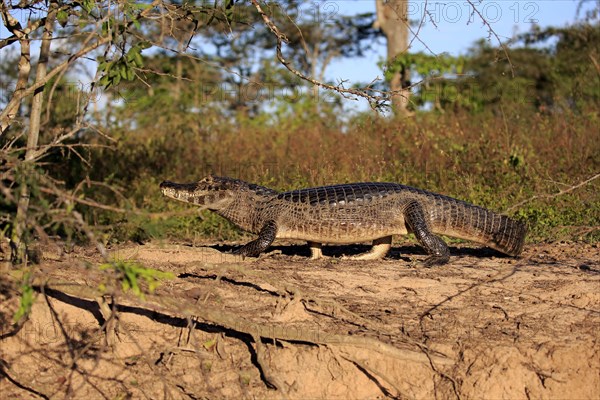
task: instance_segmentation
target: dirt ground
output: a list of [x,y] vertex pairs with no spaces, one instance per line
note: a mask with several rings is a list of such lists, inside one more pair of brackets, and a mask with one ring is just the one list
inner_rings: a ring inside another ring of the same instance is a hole
[[47,246],[35,271],[35,301],[29,319],[17,330],[10,322],[19,300],[14,272],[4,267],[0,289],[0,398],[5,399],[51,398],[94,399],[206,399],[227,398],[296,399],[459,398],[466,399],[600,399],[600,249],[598,244],[560,243],[527,246],[521,259],[506,258],[488,249],[453,247],[451,264],[428,269],[419,264],[426,256],[415,246],[398,244],[384,261],[354,261],[339,259],[339,254],[365,251],[366,246],[326,247],[323,253],[336,256],[318,261],[307,260],[308,248],[301,245],[276,246],[264,258],[243,260],[227,253],[232,246],[151,243],[111,249],[113,257],[122,260],[138,260],[146,266],[174,273],[174,279],[164,280],[154,293],[141,299],[117,289],[113,297],[100,293],[112,290],[106,272],[96,267],[101,261],[94,249],[78,249],[67,255],[57,247]]

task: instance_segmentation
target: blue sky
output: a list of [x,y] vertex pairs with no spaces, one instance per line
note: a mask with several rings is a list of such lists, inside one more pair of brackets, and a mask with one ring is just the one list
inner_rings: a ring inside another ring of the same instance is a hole
[[[476,40],[489,37],[488,28],[482,22],[479,16],[471,14],[471,7],[467,0],[427,1],[410,0],[409,5],[409,20],[419,22],[427,11],[427,15],[419,29],[418,40],[412,41],[411,52],[426,51],[435,54],[446,52],[455,55],[464,53]],[[599,6],[599,0],[563,0],[527,1],[505,0],[470,0],[486,18],[502,42],[506,41],[515,34],[529,31],[533,23],[543,27],[553,26],[560,27],[576,21],[579,4],[582,4],[579,17],[583,16],[586,11]],[[342,80],[347,80],[346,87],[356,83],[366,83],[383,75],[377,63],[383,59],[386,51],[385,42],[381,40],[375,51],[362,58],[336,60],[326,69],[326,79],[336,83]],[[311,12],[318,10],[320,16],[325,22],[329,15],[337,14],[352,15],[375,11],[375,0],[320,0],[313,2]],[[346,102],[349,109],[363,109],[367,107],[366,101]],[[0,38],[8,37],[8,32],[0,23]],[[491,37],[492,44],[497,46],[497,38]],[[7,49],[0,50],[0,59]]]
[[[479,39],[488,37],[488,30],[477,15],[471,17],[471,7],[466,0],[429,1],[411,0],[409,4],[409,18],[413,21],[420,21],[427,10],[429,16],[425,18],[419,32],[419,40],[414,40],[410,51],[428,51],[423,42],[435,55],[446,51],[454,55],[465,52],[472,43]],[[542,27],[553,26],[562,26],[575,21],[580,0],[556,0],[534,1],[499,0],[470,0],[487,19],[502,41],[506,40],[517,32],[527,32],[534,22]],[[316,0],[312,7],[319,10],[321,16],[325,21],[328,15],[336,14],[353,15],[359,13],[375,11],[375,0]],[[334,68],[342,72],[350,72],[355,76],[364,78],[366,71],[364,67],[371,65],[368,70],[377,71],[376,62],[386,52],[383,44],[376,54],[372,54],[360,62],[361,68]],[[584,0],[581,13],[598,6],[599,0]],[[8,36],[7,30],[0,23],[0,39]],[[356,60],[352,60],[351,65],[356,65]]]
[[[471,16],[471,7],[466,0],[450,0],[446,1],[409,1],[409,19],[417,21],[422,19],[426,10],[429,15],[424,20],[418,35],[420,40],[413,40],[410,52],[422,51],[437,54],[447,52],[453,55],[464,54],[475,41],[489,36],[488,29],[477,15]],[[504,42],[515,34],[529,31],[534,23],[542,27],[554,26],[561,27],[577,20],[578,0],[515,1],[511,0],[492,1],[486,0],[481,2],[474,0],[472,2],[486,18],[500,39]],[[326,74],[327,78],[332,80],[347,79],[349,83],[370,81],[381,74],[381,70],[377,67],[377,62],[384,58],[386,50],[383,43],[375,52],[361,59],[345,60],[338,60],[329,67]],[[321,2],[323,8],[328,12],[336,11],[346,15],[352,15],[361,12],[375,12],[375,0],[337,0]],[[598,0],[588,0],[583,2],[579,18],[583,17],[585,11],[598,6]],[[497,46],[497,38],[491,37],[492,44]],[[435,24],[430,21],[430,16]]]

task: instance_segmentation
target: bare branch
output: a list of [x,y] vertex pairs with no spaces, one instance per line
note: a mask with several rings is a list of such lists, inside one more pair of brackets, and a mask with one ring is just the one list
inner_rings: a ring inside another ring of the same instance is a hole
[[503,51],[506,57],[511,69],[511,73],[513,78],[515,77],[515,71],[514,66],[511,61],[506,45],[502,42],[500,38],[496,32],[490,24],[476,7],[471,0],[467,0],[467,2],[471,7],[474,13],[478,15],[484,25],[488,28],[488,32],[495,37]]
[[319,87],[337,92],[346,98],[356,100],[358,96],[369,101],[371,108],[379,110],[389,102],[391,92],[387,92],[371,89],[367,90],[380,94],[376,95],[367,93],[367,91],[358,89],[350,89],[344,88],[339,85],[335,86],[324,83],[311,77],[307,76],[292,66],[290,61],[286,60],[282,52],[282,47],[283,43],[289,43],[289,39],[278,28],[272,21],[269,16],[265,13],[257,0],[251,0],[258,13],[260,14],[265,24],[275,36],[277,41],[276,50],[277,57],[281,64],[285,66],[288,70],[301,79]]
[[427,0],[426,0],[423,7],[424,11],[423,15],[420,20],[416,32],[410,26],[410,24],[407,24],[408,29],[413,35],[413,37],[410,41],[407,48],[410,49],[414,41],[417,40],[429,51],[432,55],[437,56],[437,54],[420,38],[419,34],[425,22],[425,17],[428,16],[431,23],[437,28],[437,26],[427,7]]
[[[46,19],[45,17],[38,20],[36,20],[30,23],[27,28],[24,29],[20,28],[20,24],[18,24],[20,33],[13,33],[10,37],[0,40],[0,49],[19,41],[22,35],[27,35],[36,30],[45,24]],[[2,9],[3,19],[6,27],[10,30],[9,24],[6,22],[4,14],[5,10],[3,6]],[[7,11],[5,12],[10,15]]]
[[577,184],[566,189],[564,189],[555,194],[551,194],[535,195],[512,206],[505,211],[511,212],[517,209],[521,206],[527,203],[536,199],[550,199],[568,193],[585,185],[600,177],[600,173],[599,173]]
[[91,243],[95,244],[96,247],[103,258],[108,261],[109,259],[109,255],[105,246],[101,242],[97,240],[93,231],[89,226],[84,220],[80,213],[76,211],[71,211],[80,228],[87,236]]
[[112,37],[105,37],[90,45],[83,48],[56,67],[46,75],[44,79],[37,81],[32,85],[26,89],[19,92],[15,91],[14,95],[5,109],[0,115],[0,135],[4,133],[10,124],[11,118],[10,111],[19,105],[22,99],[34,93],[38,89],[43,86],[49,81],[62,71],[70,66],[78,59],[84,55],[112,41]]

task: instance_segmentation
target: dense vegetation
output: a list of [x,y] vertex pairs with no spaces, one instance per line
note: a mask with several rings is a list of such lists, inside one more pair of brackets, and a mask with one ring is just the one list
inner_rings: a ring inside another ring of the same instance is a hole
[[[600,170],[600,70],[597,44],[600,40],[597,22],[587,21],[562,29],[535,30],[518,38],[508,54],[486,42],[476,43],[468,54],[458,57],[412,54],[396,61],[411,69],[415,83],[411,115],[391,118],[372,112],[348,113],[345,99],[331,92],[318,91],[293,76],[267,52],[257,60],[255,50],[274,45],[264,36],[250,34],[244,24],[243,44],[228,43],[214,29],[206,34],[223,54],[199,54],[182,57],[166,51],[146,51],[147,41],[123,48],[120,58],[98,57],[101,84],[107,89],[103,106],[87,108],[87,124],[59,146],[52,146],[34,166],[17,162],[25,155],[26,139],[17,123],[0,140],[0,146],[13,149],[2,158],[4,194],[0,202],[2,230],[7,237],[12,236],[19,199],[18,185],[26,183],[31,189],[30,237],[52,234],[71,239],[84,239],[70,215],[74,211],[107,242],[169,237],[233,239],[241,234],[219,218],[161,198],[157,185],[164,179],[190,182],[210,173],[233,176],[283,190],[314,185],[366,180],[395,181],[443,193],[525,219],[530,225],[530,240],[600,239],[600,199],[597,180],[592,179]],[[80,119],[83,92],[69,84],[68,74],[49,83],[54,97],[45,99],[46,118],[40,133],[40,145],[48,144]],[[334,57],[363,55],[369,33]],[[364,33],[365,21],[353,26],[345,19],[342,27]],[[317,58],[303,67],[307,73],[314,72]],[[341,47],[337,41],[322,51]]]
[[[204,138],[185,130],[173,131],[166,137],[160,128],[144,130],[143,135],[128,136],[117,144],[117,148],[92,152],[93,163],[84,173],[92,179],[122,189],[123,198],[105,190],[82,188],[82,193],[106,203],[153,213],[191,209],[187,206],[163,200],[157,188],[161,180],[194,181],[210,172],[237,177],[283,190],[314,185],[366,180],[395,181],[447,194],[526,219],[531,224],[531,240],[547,240],[585,238],[597,240],[600,204],[597,188],[590,184],[556,197],[546,197],[585,180],[597,172],[600,165],[600,145],[594,133],[598,123],[598,112],[553,114],[533,113],[525,116],[516,109],[496,115],[489,113],[474,115],[465,112],[440,115],[422,114],[403,121],[390,121],[368,115],[357,117],[343,134],[338,127],[316,121],[304,126],[295,119],[273,126],[220,126]],[[154,236],[206,236],[231,239],[235,234],[227,224],[207,213],[204,220],[189,212],[178,217],[169,216],[150,218],[141,214],[114,213],[91,208],[85,212],[95,225],[104,225],[117,240]]]

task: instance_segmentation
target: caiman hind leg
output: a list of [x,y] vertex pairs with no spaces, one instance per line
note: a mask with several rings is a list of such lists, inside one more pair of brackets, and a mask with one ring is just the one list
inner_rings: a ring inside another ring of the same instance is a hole
[[310,258],[314,260],[319,259],[323,257],[322,250],[322,245],[321,243],[309,241],[308,244],[310,248],[311,252],[311,256]]
[[264,252],[273,242],[275,240],[277,232],[277,226],[275,221],[268,221],[262,228],[259,233],[259,237],[236,250],[232,253],[239,255],[243,257],[247,256],[254,257],[258,257],[260,253]]
[[406,207],[404,211],[405,222],[416,237],[418,241],[430,256],[424,262],[425,266],[430,266],[444,264],[448,262],[450,257],[449,249],[446,243],[439,237],[432,233],[427,222],[423,208],[417,201],[411,201]]
[[344,257],[345,259],[356,260],[376,260],[381,259],[386,256],[389,251],[391,247],[392,239],[392,235],[380,238],[374,240],[372,249],[368,252],[360,254],[354,256]]

